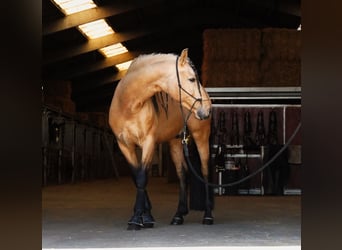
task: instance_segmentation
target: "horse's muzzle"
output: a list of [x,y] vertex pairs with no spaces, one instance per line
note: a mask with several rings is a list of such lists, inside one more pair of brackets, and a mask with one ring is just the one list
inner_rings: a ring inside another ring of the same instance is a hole
[[208,119],[209,118],[211,113],[211,109],[205,109],[201,108],[197,110],[196,114],[196,118],[202,120]]

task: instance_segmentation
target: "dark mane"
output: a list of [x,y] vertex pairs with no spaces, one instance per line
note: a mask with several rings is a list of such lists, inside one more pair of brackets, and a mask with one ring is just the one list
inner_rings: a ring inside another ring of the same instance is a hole
[[168,94],[163,92],[158,92],[160,93],[156,93],[153,97],[152,95],[151,101],[152,99],[153,106],[157,115],[161,114],[160,113],[160,107],[162,107],[165,112],[167,118],[168,116],[168,102],[169,98]]

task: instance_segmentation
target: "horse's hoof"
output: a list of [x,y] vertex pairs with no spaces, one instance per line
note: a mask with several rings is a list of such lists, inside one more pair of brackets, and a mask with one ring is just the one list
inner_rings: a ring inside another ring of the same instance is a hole
[[143,227],[143,223],[142,218],[141,216],[133,215],[131,219],[128,222],[128,226],[127,230],[139,230]]
[[150,214],[143,214],[141,217],[143,225],[146,228],[152,228],[154,225],[155,221],[152,215]]
[[127,230],[131,231],[135,230],[133,231],[139,230],[143,227],[141,225],[133,224],[128,224]]
[[143,226],[145,228],[153,228],[154,227],[154,223],[144,223]]
[[183,217],[176,216],[174,217],[173,218],[170,224],[173,225],[182,225],[184,221]]
[[212,225],[213,223],[213,218],[211,217],[204,217],[202,221],[202,224],[207,225]]

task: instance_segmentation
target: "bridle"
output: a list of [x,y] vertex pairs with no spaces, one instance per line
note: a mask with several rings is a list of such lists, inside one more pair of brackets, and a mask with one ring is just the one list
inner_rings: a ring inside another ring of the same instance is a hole
[[[176,61],[176,72],[178,85],[179,93],[179,100],[180,108],[182,115],[184,124],[183,133],[183,139],[182,143],[185,143],[186,137],[187,122],[191,115],[192,111],[192,110],[197,102],[200,102],[201,106],[203,102],[204,101],[209,101],[210,99],[203,100],[201,91],[200,87],[200,83],[196,71],[192,65],[192,67],[195,73],[196,78],[197,88],[200,96],[201,97],[197,98],[182,87],[180,79],[178,66],[179,56],[177,56]],[[182,105],[182,91],[192,98],[194,99],[194,100],[193,104],[192,104],[188,114],[185,117],[184,111]]]

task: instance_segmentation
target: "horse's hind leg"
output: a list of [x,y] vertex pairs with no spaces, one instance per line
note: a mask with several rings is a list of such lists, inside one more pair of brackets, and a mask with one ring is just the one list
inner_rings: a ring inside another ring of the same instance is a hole
[[182,148],[182,145],[179,139],[174,139],[169,142],[171,156],[174,163],[179,180],[180,184],[179,196],[179,200],[177,210],[170,224],[175,225],[179,225],[183,224],[184,220],[183,216],[187,215],[188,214],[188,210],[187,195],[188,197],[187,188],[186,171],[185,167],[186,165],[184,159]]

